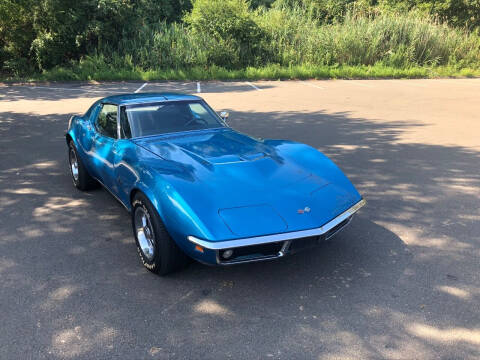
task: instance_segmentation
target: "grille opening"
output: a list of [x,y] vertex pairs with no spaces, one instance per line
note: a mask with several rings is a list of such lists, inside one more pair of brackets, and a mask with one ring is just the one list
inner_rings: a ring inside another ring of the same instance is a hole
[[293,253],[301,250],[310,248],[315,246],[319,244],[319,243],[322,239],[322,236],[310,236],[312,237],[301,238],[293,240],[291,244],[289,249],[291,253]]
[[[349,223],[352,217],[350,216],[325,233],[320,235],[294,239],[287,241],[282,241],[264,244],[246,246],[242,247],[218,250],[217,257],[218,264],[228,264],[256,260],[276,258],[282,255],[280,252],[283,246],[286,246],[284,250],[285,253],[292,253],[313,247],[326,240],[332,237]],[[228,251],[234,251],[230,256],[224,253]]]
[[284,242],[276,242],[272,243],[256,245],[235,248],[231,249],[234,253],[227,259],[223,259],[223,253],[229,249],[219,250],[219,259],[221,263],[225,263],[266,257],[277,256],[280,251],[282,247]]

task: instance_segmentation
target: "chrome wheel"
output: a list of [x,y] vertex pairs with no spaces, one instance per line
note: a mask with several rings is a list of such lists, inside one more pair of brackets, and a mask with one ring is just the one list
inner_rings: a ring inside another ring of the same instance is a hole
[[72,148],[70,148],[69,157],[71,172],[75,182],[78,182],[79,177],[79,173],[78,162],[76,154],[74,149]]
[[144,256],[148,261],[152,261],[155,255],[154,237],[154,233],[152,225],[148,214],[144,208],[141,206],[136,208],[134,216],[134,224],[137,238],[139,246]]

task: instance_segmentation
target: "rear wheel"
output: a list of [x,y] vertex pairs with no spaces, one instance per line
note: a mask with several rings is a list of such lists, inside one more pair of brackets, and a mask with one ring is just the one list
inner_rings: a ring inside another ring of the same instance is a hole
[[69,141],[69,160],[70,170],[73,182],[76,187],[81,190],[87,190],[93,188],[97,185],[96,181],[89,175],[83,163],[78,155],[78,153],[73,141]]
[[188,264],[188,258],[178,247],[167,231],[157,212],[149,200],[141,193],[137,193],[134,198],[132,205],[132,225],[138,252],[144,266],[149,270],[160,275],[165,275],[169,273],[183,269]]

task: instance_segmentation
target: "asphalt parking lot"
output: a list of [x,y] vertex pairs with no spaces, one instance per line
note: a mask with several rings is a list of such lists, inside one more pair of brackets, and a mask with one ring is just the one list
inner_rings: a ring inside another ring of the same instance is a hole
[[[480,351],[480,79],[432,80],[311,81],[102,83],[0,85],[0,359],[221,359],[226,358],[241,359],[479,359]],[[198,93],[216,110],[230,110],[230,125],[240,131],[263,138],[286,138],[308,143],[331,157],[346,173],[369,202],[344,232],[316,249],[273,262],[219,268],[193,263],[183,272],[162,278],[145,271],[136,253],[128,213],[103,189],[82,193],[73,187],[68,168],[64,134],[70,114],[82,113],[99,97],[136,90]]]

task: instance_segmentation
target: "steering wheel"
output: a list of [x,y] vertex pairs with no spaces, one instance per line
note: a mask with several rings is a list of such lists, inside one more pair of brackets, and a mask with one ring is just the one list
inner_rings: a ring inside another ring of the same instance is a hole
[[208,121],[202,118],[198,117],[193,117],[193,118],[187,121],[184,125],[184,127],[186,127],[195,122],[202,122],[206,125],[208,125]]

